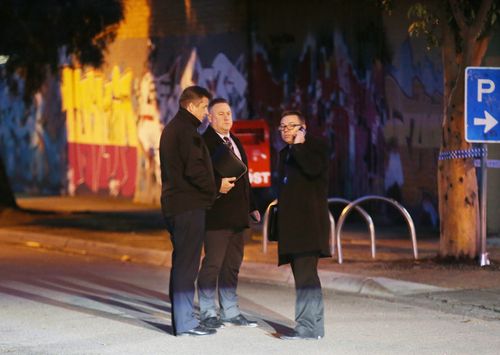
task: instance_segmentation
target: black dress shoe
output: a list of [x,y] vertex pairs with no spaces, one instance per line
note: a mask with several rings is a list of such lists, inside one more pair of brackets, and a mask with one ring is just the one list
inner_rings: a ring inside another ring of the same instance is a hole
[[224,324],[221,320],[216,317],[210,317],[201,321],[201,325],[202,325],[207,328],[213,329],[224,328]]
[[285,334],[280,334],[280,339],[287,340],[298,340],[302,339],[309,340],[318,340],[322,338],[322,336],[311,336],[303,335],[295,331],[292,331],[292,332]]
[[258,322],[249,320],[242,315],[241,314],[237,316],[229,319],[224,319],[223,322],[226,323],[237,326],[246,327],[258,327]]
[[188,331],[178,333],[177,336],[197,336],[212,335],[216,333],[216,329],[210,329],[201,325],[198,326]]

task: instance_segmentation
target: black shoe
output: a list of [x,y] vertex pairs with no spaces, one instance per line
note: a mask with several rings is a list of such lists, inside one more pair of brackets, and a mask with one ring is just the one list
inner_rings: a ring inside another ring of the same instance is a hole
[[302,335],[295,331],[293,331],[287,334],[280,334],[279,337],[280,339],[287,340],[298,340],[302,339],[309,340],[318,340],[322,338],[324,336],[310,336]]
[[257,327],[258,325],[257,321],[252,321],[247,319],[242,315],[241,314],[237,316],[232,318],[223,320],[224,323],[228,323],[232,325],[244,327]]
[[216,317],[210,317],[201,321],[201,325],[207,328],[212,329],[224,328],[224,325],[222,321]]
[[177,336],[197,336],[212,335],[216,333],[216,329],[210,329],[202,325],[200,325],[188,331],[178,333]]

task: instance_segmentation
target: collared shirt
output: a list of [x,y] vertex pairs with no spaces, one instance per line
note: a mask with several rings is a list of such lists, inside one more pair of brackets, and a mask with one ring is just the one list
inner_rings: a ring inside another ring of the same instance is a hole
[[227,137],[231,143],[233,148],[233,150],[236,156],[241,160],[242,160],[242,157],[240,152],[236,144],[229,134],[225,135],[218,133],[220,132],[214,131],[224,140],[226,136]]

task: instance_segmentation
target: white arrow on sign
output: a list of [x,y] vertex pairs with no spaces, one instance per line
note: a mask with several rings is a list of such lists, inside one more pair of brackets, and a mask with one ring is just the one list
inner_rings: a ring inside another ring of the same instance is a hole
[[474,125],[483,125],[485,126],[484,131],[485,134],[498,124],[498,122],[489,112],[485,111],[484,110],[485,118],[474,118]]

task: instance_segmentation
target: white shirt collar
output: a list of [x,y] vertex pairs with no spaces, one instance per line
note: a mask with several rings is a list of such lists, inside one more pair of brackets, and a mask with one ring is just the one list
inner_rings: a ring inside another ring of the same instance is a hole
[[229,138],[230,140],[231,138],[229,133],[225,135],[222,134],[214,130],[222,139],[225,137]]

